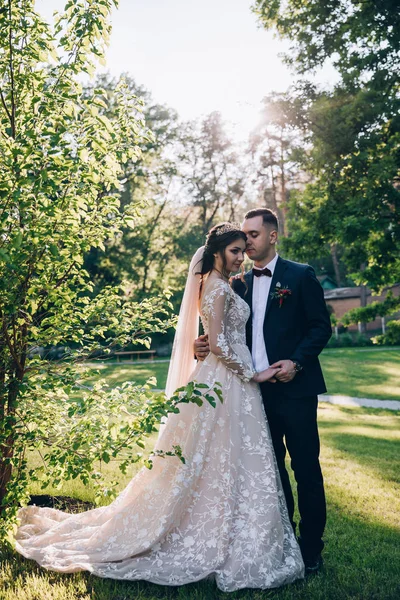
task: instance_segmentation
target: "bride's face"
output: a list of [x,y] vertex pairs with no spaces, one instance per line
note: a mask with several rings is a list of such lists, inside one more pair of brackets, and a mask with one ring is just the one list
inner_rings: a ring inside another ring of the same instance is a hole
[[244,260],[244,253],[246,246],[246,242],[242,239],[238,239],[225,247],[224,251],[218,252],[215,256],[215,261],[214,265],[217,270],[228,274],[233,272],[234,273],[238,272]]

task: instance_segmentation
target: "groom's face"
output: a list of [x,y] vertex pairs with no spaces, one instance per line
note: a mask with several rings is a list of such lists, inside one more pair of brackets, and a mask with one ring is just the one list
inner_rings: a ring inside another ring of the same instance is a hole
[[261,261],[269,257],[277,240],[277,232],[275,228],[268,224],[264,224],[262,215],[246,219],[245,219],[242,225],[242,229],[247,236],[246,252],[250,259],[254,261]]

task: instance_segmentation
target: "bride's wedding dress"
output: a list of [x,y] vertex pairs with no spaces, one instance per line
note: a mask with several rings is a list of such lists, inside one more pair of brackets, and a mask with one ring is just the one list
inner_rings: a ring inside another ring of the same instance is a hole
[[165,585],[181,585],[213,576],[222,591],[231,591],[243,588],[264,588],[277,587],[303,577],[304,567],[300,551],[289,520],[258,384],[249,381],[254,372],[250,353],[245,341],[245,326],[250,311],[246,302],[236,295],[226,281],[219,279],[208,279],[202,296],[201,316],[205,332],[209,334],[214,353],[198,364],[192,376],[197,382],[222,383],[223,403],[217,402],[216,409],[209,405],[183,404],[179,414],[171,414],[159,437],[156,447],[167,450],[177,443],[181,446],[186,464],[175,458],[155,457],[153,470],[143,468],[110,506],[72,515],[48,508],[28,507],[20,511],[21,522],[17,535],[17,551],[46,568],[63,572],[86,570],[101,577],[129,580],[145,580]]

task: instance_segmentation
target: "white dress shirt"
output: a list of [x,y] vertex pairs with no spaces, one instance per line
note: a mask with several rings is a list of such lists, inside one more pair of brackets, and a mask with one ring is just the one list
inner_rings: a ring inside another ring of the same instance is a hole
[[[271,286],[272,278],[264,275],[259,277],[253,276],[252,309],[252,355],[254,366],[257,372],[267,369],[270,365],[265,345],[263,328],[266,308]],[[269,268],[273,276],[275,267],[279,256],[276,254],[273,260],[261,268]],[[252,268],[257,269],[257,267]]]

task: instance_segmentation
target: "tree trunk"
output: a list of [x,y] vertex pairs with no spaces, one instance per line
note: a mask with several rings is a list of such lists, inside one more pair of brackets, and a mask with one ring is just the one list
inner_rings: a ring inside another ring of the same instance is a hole
[[151,223],[146,242],[146,260],[144,270],[143,280],[141,288],[144,296],[147,292],[147,278],[148,272],[152,262],[152,257],[151,250],[152,240],[159,221],[168,201],[168,192],[170,185],[169,183],[166,193],[166,197],[160,206],[158,211]]
[[[366,307],[367,305],[367,288],[365,285],[361,285],[363,286],[360,286],[360,306],[362,307]],[[366,323],[360,323],[359,328],[360,333],[366,333]],[[362,263],[360,267],[361,272],[363,272],[364,271],[366,267],[365,263]]]
[[7,487],[12,475],[12,469],[11,460],[13,456],[15,437],[15,416],[19,386],[15,374],[9,385],[8,397],[6,401],[6,406],[3,406],[3,416],[1,425],[3,430],[2,437],[4,434],[4,443],[1,447],[0,468],[0,514],[4,508],[3,502],[7,492]]
[[[6,416],[7,396],[5,383],[6,367],[4,359],[2,357],[0,365],[0,439],[2,439],[4,435],[5,423]],[[6,454],[6,448],[5,444],[0,444],[0,513],[1,511],[1,506],[3,498],[5,494],[5,483],[3,486],[3,481],[6,483],[9,479],[5,463],[2,461]],[[4,345],[1,345],[2,351],[4,351]],[[3,339],[0,341],[3,343]]]
[[[24,377],[27,352],[27,325],[23,324],[19,332],[20,336],[17,347],[15,346],[7,333],[7,327],[5,321],[3,321],[3,333],[1,341],[5,342],[2,347],[3,360],[1,377],[0,422],[0,434],[3,441],[0,448],[0,514],[4,508],[4,499],[8,491],[7,487],[12,475],[12,467],[11,460],[14,456],[14,451],[16,435],[16,415],[18,403],[18,397],[22,381]],[[11,352],[12,358],[8,367],[5,360],[7,350]],[[14,334],[13,339],[18,339],[13,323]],[[8,374],[8,382],[6,386],[5,379]]]
[[284,154],[282,134],[281,133],[280,144],[280,172],[281,191],[280,189],[281,197],[281,207],[283,224],[283,232],[284,238],[288,236],[287,214],[288,210],[287,203],[286,177],[285,168],[285,159]]
[[[271,187],[272,192],[271,196],[271,200],[272,208],[273,211],[278,214],[279,213],[277,201],[276,185],[274,171],[272,163],[270,166]],[[271,208],[270,206],[267,206],[267,208]]]
[[330,245],[330,249],[335,276],[335,277],[338,287],[342,287],[342,283],[339,266],[339,262],[337,256],[337,244],[335,243]]

